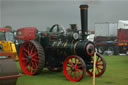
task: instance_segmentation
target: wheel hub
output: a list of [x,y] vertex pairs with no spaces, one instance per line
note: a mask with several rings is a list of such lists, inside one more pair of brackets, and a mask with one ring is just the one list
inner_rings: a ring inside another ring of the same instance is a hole
[[75,71],[75,67],[71,67],[71,70],[74,71]]
[[29,54],[27,58],[29,62],[30,60],[31,62],[31,56]]

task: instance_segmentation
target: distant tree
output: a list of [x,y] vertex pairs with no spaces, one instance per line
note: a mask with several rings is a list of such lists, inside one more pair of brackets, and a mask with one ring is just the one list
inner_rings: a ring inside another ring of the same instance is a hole
[[3,27],[6,28],[10,28],[12,32],[12,26],[8,25]]

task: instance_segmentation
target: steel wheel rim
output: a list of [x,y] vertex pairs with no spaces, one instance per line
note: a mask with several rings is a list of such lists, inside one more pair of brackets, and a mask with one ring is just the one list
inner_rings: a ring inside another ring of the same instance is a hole
[[70,56],[66,58],[63,65],[63,70],[65,75],[68,80],[73,81],[77,81],[81,80],[85,72],[84,68],[85,70],[84,65],[82,60],[81,62],[81,58],[80,60],[77,56]]
[[23,43],[23,45],[21,47],[19,57],[19,61],[22,71],[26,74],[30,75],[34,75],[36,72],[38,68],[39,60],[38,52],[35,45],[32,43],[28,41],[29,42]]
[[[97,54],[96,59],[96,71],[95,76],[98,77],[102,75],[105,71],[106,67],[106,63],[102,56],[100,56],[97,52],[96,56]],[[88,69],[87,72],[90,76],[93,76],[93,69]]]

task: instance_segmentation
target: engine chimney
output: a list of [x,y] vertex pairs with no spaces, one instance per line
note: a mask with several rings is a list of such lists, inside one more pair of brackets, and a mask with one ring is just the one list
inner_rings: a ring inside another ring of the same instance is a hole
[[88,31],[88,5],[80,5],[81,17],[81,23],[82,35],[82,39],[85,40],[87,39]]

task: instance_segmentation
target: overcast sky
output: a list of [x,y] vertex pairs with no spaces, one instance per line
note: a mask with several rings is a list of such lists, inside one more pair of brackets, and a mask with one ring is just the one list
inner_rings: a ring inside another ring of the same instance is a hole
[[44,0],[2,0],[2,2],[0,4],[0,18],[1,26],[10,25],[15,29],[26,26],[36,26],[38,29],[43,30],[47,28],[48,26],[52,26],[54,24],[61,24],[65,26],[66,28],[70,25],[68,24],[78,24],[79,28],[80,26],[80,12],[79,5],[82,4],[87,4],[89,5],[88,16],[89,17],[88,19],[89,29],[94,29],[94,25],[95,23],[108,22],[116,22],[119,20],[128,20],[128,1],[126,0],[121,1],[119,0],[85,0],[87,1],[81,0],[46,0],[48,1]]

